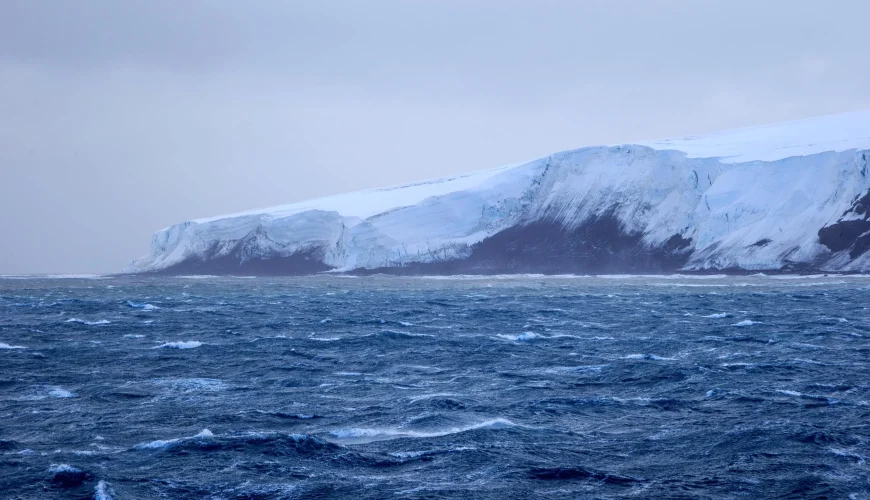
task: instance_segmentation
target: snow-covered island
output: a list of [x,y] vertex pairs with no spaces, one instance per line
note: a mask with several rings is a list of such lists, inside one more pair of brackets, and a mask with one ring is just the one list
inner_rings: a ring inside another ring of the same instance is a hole
[[419,274],[602,273],[655,273],[684,271],[777,271],[870,272],[870,184],[870,110],[729,131],[716,134],[619,145],[588,147],[558,153],[527,163],[400,186],[369,190],[177,224],[154,233],[149,254],[131,263],[128,273],[192,274],[298,275],[326,272]]

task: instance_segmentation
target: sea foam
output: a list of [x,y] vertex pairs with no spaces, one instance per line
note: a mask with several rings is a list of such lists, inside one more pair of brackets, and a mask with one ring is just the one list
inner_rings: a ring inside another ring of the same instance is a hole
[[83,320],[76,318],[71,318],[67,320],[66,319],[65,323],[78,323],[87,325],[91,326],[100,325],[106,325],[111,324],[111,321],[103,319],[104,320],[90,321]]
[[203,343],[199,341],[175,341],[173,342],[169,342],[153,347],[153,349],[165,348],[178,349],[190,349],[199,347],[203,345]]

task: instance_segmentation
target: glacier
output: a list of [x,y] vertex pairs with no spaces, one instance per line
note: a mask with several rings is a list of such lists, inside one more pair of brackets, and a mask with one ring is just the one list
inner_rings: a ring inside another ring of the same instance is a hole
[[627,144],[587,147],[553,154],[533,161],[456,176],[346,194],[176,224],[154,233],[149,254],[132,262],[126,273],[287,275],[326,273],[464,274],[563,273],[606,274],[680,272],[870,272],[870,181],[867,162],[870,155],[870,111],[860,111],[710,134]]

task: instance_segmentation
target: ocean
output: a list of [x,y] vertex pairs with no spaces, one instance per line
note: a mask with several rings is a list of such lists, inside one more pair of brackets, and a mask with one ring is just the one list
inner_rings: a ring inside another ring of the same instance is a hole
[[69,278],[0,278],[0,499],[100,499],[467,498],[870,498],[870,278],[845,276],[469,277],[387,277],[223,278],[205,276],[180,278],[111,277]]

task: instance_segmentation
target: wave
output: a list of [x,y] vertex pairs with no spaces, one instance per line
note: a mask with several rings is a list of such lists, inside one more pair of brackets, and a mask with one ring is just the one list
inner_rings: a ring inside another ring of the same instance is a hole
[[588,276],[563,275],[555,276],[540,274],[508,274],[486,275],[468,275],[458,274],[456,275],[425,275],[411,276],[411,278],[433,280],[498,280],[521,279],[529,279],[552,278],[558,277],[561,278],[588,277]]
[[752,326],[757,324],[761,324],[763,323],[751,320],[743,320],[739,322],[732,325],[732,326],[739,327],[743,327]]
[[724,313],[715,313],[703,316],[701,317],[705,318],[718,319],[727,318],[728,314],[723,312]]
[[498,334],[497,337],[508,340],[516,342],[526,342],[531,341],[537,339],[546,338],[539,334],[532,332],[524,332],[518,335],[502,334]]
[[51,396],[57,398],[72,398],[76,397],[76,394],[72,392],[65,389],[59,387],[55,387],[50,389],[48,393]]
[[76,323],[83,324],[91,326],[106,325],[111,324],[111,321],[103,319],[104,320],[90,321],[83,320],[76,318],[71,318],[67,320],[66,319],[65,323]]
[[624,359],[636,359],[664,361],[672,361],[677,359],[675,358],[670,358],[656,355],[652,354],[630,354],[622,358]]
[[320,418],[318,415],[310,414],[295,414],[283,412],[277,411],[279,412],[272,412],[271,415],[280,418],[284,419],[303,420],[310,420]]
[[388,456],[399,460],[396,462],[391,462],[400,464],[422,459],[425,460],[434,456],[475,450],[478,448],[472,447],[458,446],[460,447],[451,447],[443,449],[439,449],[412,451],[401,451],[388,453]]
[[600,372],[609,365],[604,365],[592,365],[570,366],[560,366],[548,368],[541,371],[542,373],[551,374],[569,374],[595,373]]
[[869,457],[852,451],[830,448],[829,451],[838,456],[852,459],[856,461],[858,465],[864,465]]
[[165,348],[178,349],[190,349],[199,347],[203,345],[203,343],[199,341],[175,341],[173,342],[169,342],[153,347],[153,349]]
[[16,349],[26,349],[26,347],[22,346],[17,346],[11,345],[4,343],[0,343],[0,349],[7,349],[11,350]]
[[132,308],[139,309],[146,311],[157,310],[161,308],[149,303],[138,303],[130,301],[127,301],[127,305]]
[[148,442],[140,443],[134,446],[134,449],[139,450],[164,450],[172,448],[187,441],[202,440],[210,439],[215,437],[213,433],[208,429],[204,429],[196,435],[186,438],[177,438],[166,440],[156,440]]
[[154,379],[150,383],[163,388],[168,388],[172,391],[178,393],[205,392],[216,392],[225,390],[228,386],[223,380],[208,378],[168,378],[166,379]]
[[636,478],[589,469],[582,467],[560,467],[558,468],[534,468],[527,471],[527,476],[531,479],[552,481],[553,480],[576,480],[580,479],[593,480],[601,483],[623,485],[643,481]]
[[335,451],[341,449],[340,445],[326,441],[317,437],[305,434],[290,434],[278,432],[252,432],[230,435],[216,435],[207,428],[194,436],[164,440],[156,440],[137,444],[132,449],[136,451],[167,452],[210,451],[225,449],[238,450],[247,447],[265,447],[269,455],[276,456],[286,455],[288,451],[300,453],[311,453],[325,451]]
[[93,478],[92,474],[81,469],[68,464],[51,464],[48,471],[51,476],[49,480],[53,485],[65,488],[72,488],[80,486],[83,483]]
[[30,280],[47,279],[111,279],[112,276],[92,274],[57,274],[53,275],[0,275],[0,279]]
[[800,398],[806,400],[814,401],[817,403],[831,404],[830,405],[842,403],[842,401],[837,399],[825,396],[802,393],[797,391],[791,390],[776,390],[776,392],[787,396]]
[[252,410],[244,410],[239,413],[241,414],[252,413],[257,415],[261,415],[283,419],[292,420],[310,420],[324,418],[321,415],[311,414],[291,413],[286,411],[276,410],[268,410],[254,409]]
[[98,482],[98,483],[95,489],[94,500],[113,500],[113,496],[111,495],[110,490],[108,484],[102,480]]
[[652,274],[648,275],[628,274],[614,274],[612,275],[597,275],[596,278],[607,279],[658,279],[673,280],[678,279],[697,280],[720,279],[726,279],[731,276],[723,274],[697,275],[676,274],[664,275],[656,275]]
[[482,429],[502,429],[520,427],[505,418],[496,418],[464,426],[437,430],[419,431],[397,428],[351,428],[334,430],[329,432],[330,437],[343,444],[361,444],[379,441],[408,438],[416,439],[442,437]]
[[453,393],[449,393],[445,392],[446,393],[440,393],[426,394],[410,398],[408,403],[414,403],[435,398],[447,398],[456,397],[460,394]]
[[809,359],[801,358],[795,358],[794,361],[798,363],[806,364],[823,366],[827,366],[829,364]]
[[705,399],[721,399],[730,393],[727,391],[717,388],[713,389],[709,390],[705,393]]
[[403,339],[422,338],[426,337],[430,338],[434,338],[436,336],[429,334],[412,333],[403,331],[384,329],[375,334],[367,334],[362,337],[381,337],[391,339]]

